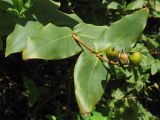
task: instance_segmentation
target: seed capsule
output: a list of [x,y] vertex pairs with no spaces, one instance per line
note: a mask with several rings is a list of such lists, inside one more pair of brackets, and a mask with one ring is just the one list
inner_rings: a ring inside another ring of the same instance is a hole
[[122,64],[125,65],[129,64],[129,60],[128,55],[124,52],[123,51],[119,53],[119,59]]

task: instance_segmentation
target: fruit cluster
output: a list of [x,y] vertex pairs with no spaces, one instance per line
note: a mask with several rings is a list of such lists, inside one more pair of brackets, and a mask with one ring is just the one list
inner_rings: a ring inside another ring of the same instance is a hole
[[128,56],[125,52],[121,51],[121,52],[117,50],[114,48],[108,48],[105,50],[107,58],[110,60],[115,61],[119,61],[121,64],[126,65],[130,64],[130,65],[134,66],[138,66],[140,64],[142,57],[141,53],[139,52],[134,52]]

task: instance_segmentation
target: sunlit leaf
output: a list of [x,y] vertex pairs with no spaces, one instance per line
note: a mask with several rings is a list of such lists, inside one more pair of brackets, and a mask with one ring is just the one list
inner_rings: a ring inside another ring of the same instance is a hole
[[30,21],[24,26],[22,26],[18,24],[16,25],[14,30],[7,38],[7,44],[6,48],[5,55],[6,56],[10,55],[11,53],[22,52],[26,45],[27,41],[31,39],[32,35],[33,36],[43,28],[43,25],[38,22],[34,22]]
[[115,1],[111,2],[107,7],[109,9],[122,9],[124,7],[122,5],[117,2],[113,2]]
[[[94,48],[94,42],[97,41],[99,36],[102,32],[107,30],[108,28],[108,26],[98,26],[90,24],[81,23],[77,25],[76,25],[73,30],[76,35],[78,35],[79,38],[83,41],[89,46],[92,48]],[[83,47],[82,45],[83,49],[86,49]]]
[[127,51],[131,49],[134,46],[145,27],[148,15],[148,10],[149,9],[146,8],[142,9],[124,17],[118,21],[112,24],[106,31],[102,32],[100,37],[98,39],[100,40],[95,42],[95,46],[97,50],[102,50],[107,48],[108,47],[113,47],[119,50],[122,50]]
[[104,67],[100,60],[93,54],[82,53],[79,57],[74,70],[74,77],[75,93],[80,111],[84,116],[88,115],[92,110],[97,102],[101,99],[103,93],[105,88],[104,89],[106,79],[108,74],[106,69]]
[[61,59],[69,57],[74,55],[80,52],[81,50],[81,49],[75,41],[72,36],[72,31],[70,28],[64,27],[58,27],[50,23],[51,24],[46,25],[39,33],[28,40],[26,47],[23,52],[23,59],[31,59],[35,58],[51,60],[54,59]]
[[145,3],[144,0],[136,0],[132,2],[127,5],[126,10],[132,10],[140,8],[142,8]]

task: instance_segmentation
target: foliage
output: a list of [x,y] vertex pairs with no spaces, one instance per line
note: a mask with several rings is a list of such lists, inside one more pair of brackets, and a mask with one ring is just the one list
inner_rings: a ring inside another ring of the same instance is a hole
[[[160,37],[158,31],[151,33],[147,32],[148,25],[146,20],[153,19],[159,19],[160,15],[160,1],[156,0],[152,1],[146,0],[124,0],[116,1],[112,0],[92,1],[88,0],[80,1],[69,0],[56,2],[52,0],[1,0],[0,3],[0,33],[1,37],[7,36],[6,41],[5,56],[8,57],[14,53],[22,52],[22,59],[27,61],[31,59],[56,60],[68,58],[77,55],[79,55],[74,68],[74,83],[75,95],[80,112],[81,115],[76,114],[74,118],[76,119],[93,120],[115,120],[120,119],[125,120],[129,119],[156,120],[157,116],[153,115],[149,110],[144,107],[141,101],[149,98],[148,90],[149,92],[150,87],[159,90],[159,84],[155,82],[150,82],[150,77],[157,75],[160,71],[160,66],[159,53],[160,48],[159,41]],[[34,81],[24,77],[23,81],[28,98],[28,102],[30,107],[34,106],[40,97],[48,91],[44,88],[38,88],[34,82]],[[137,62],[135,67],[132,63],[133,61],[129,60],[135,52],[140,54],[143,58]],[[109,48],[114,49],[118,51],[118,57],[117,55],[113,58],[109,58],[107,54]],[[56,115],[49,115],[45,118],[56,120]],[[5,45],[1,42],[1,48]],[[116,82],[116,86],[112,84]],[[152,84],[151,87],[147,85]]]

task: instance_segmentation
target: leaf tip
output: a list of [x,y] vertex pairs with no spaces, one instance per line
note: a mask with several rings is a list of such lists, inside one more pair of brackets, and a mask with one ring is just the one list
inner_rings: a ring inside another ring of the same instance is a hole
[[26,54],[25,53],[25,49],[22,53],[22,58],[23,60],[27,60]]
[[11,54],[10,53],[6,51],[5,53],[5,57],[7,57]]

